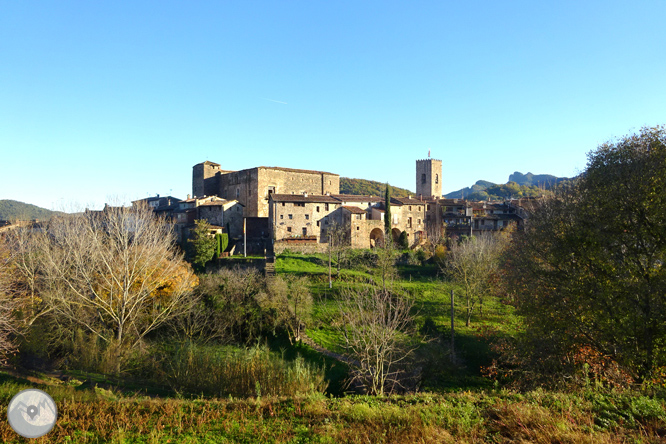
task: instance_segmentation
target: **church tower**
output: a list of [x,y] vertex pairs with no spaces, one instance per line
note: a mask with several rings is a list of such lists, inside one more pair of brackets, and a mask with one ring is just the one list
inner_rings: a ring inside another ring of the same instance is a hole
[[416,197],[426,199],[438,199],[442,197],[442,161],[429,158],[428,159],[416,160]]

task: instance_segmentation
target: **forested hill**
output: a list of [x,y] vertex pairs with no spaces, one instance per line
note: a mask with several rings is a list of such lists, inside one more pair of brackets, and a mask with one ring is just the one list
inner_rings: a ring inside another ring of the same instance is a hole
[[[370,180],[341,177],[340,180],[340,193],[343,194],[363,195],[384,196],[385,194],[386,185],[387,184]],[[416,194],[411,191],[397,187],[391,186],[391,195],[394,197],[407,197]]]
[[13,200],[0,200],[0,220],[49,220],[53,214],[57,214],[59,213],[39,207],[35,205],[25,203]]
[[545,174],[535,175],[531,173],[523,174],[519,172],[515,172],[509,176],[509,181],[505,184],[498,184],[483,180],[477,181],[474,185],[446,194],[445,198],[463,198],[473,200],[498,200],[510,198],[531,197],[535,197],[545,194],[550,194],[555,186],[571,179],[559,177]]

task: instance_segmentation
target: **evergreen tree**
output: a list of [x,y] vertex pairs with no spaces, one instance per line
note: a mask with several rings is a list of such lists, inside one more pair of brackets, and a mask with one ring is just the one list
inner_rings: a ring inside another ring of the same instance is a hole
[[190,257],[192,263],[198,271],[203,271],[207,262],[208,262],[212,259],[216,249],[216,238],[210,235],[210,224],[204,220],[196,220],[194,230],[192,230],[192,239],[187,240],[191,245]]
[[385,224],[385,237],[387,243],[392,237],[391,229],[392,229],[391,221],[390,202],[390,185],[386,182],[385,199],[385,216],[384,220]]

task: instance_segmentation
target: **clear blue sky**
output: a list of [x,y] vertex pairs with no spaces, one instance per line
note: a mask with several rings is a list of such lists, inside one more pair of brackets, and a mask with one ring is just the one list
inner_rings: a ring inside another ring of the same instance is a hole
[[586,154],[608,139],[666,122],[666,1],[652,1],[312,1],[47,1],[31,2],[0,0],[0,199],[13,199],[55,209],[75,203],[97,208],[110,198],[135,199],[158,193],[182,197],[191,192],[191,166],[208,159],[232,170],[264,165],[323,170],[344,176],[371,179],[415,190],[414,160],[428,156],[444,160],[443,189],[448,193],[481,179],[504,183],[513,171],[571,176],[585,169]]

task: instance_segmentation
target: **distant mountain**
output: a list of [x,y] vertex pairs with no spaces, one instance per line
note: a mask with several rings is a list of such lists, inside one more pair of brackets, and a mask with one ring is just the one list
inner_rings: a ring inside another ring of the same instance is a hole
[[529,172],[525,175],[517,171],[509,176],[509,182],[515,182],[519,185],[525,185],[530,186],[534,185],[538,187],[543,187],[546,189],[551,189],[555,185],[563,181],[568,180],[568,178],[558,177],[551,175],[545,174],[535,175]]
[[34,205],[12,200],[0,200],[0,220],[48,220],[55,214],[59,214],[59,212],[48,210]]
[[544,174],[536,175],[531,173],[523,174],[519,172],[515,172],[509,176],[509,181],[505,184],[496,184],[488,181],[482,180],[477,181],[474,185],[446,194],[445,198],[463,198],[471,200],[500,200],[509,198],[528,197],[535,197],[545,194],[550,194],[555,185],[571,179]]
[[[363,195],[384,196],[386,187],[385,183],[362,179],[358,179],[342,177],[340,179],[340,193],[344,194]],[[415,194],[408,190],[392,186],[391,187],[391,195],[394,197],[407,197]]]

